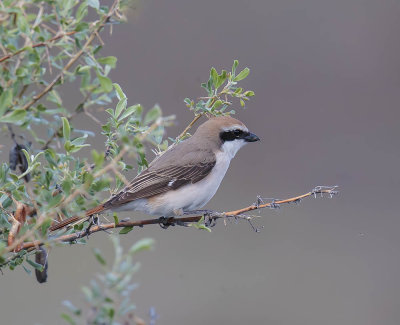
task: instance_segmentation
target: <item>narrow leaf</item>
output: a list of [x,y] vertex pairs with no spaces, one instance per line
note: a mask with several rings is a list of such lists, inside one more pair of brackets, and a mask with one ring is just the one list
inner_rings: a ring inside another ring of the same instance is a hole
[[99,80],[102,90],[106,92],[111,92],[112,90],[112,82],[108,77],[104,76],[99,73],[97,73],[97,76]]
[[126,234],[130,232],[133,228],[133,226],[127,226],[129,227],[125,227],[118,233],[121,234]]
[[246,68],[241,71],[233,80],[237,82],[238,81],[240,81],[246,78],[248,75],[250,71],[250,69],[246,67]]
[[3,91],[3,92],[0,96],[0,116],[2,116],[11,105],[12,103],[12,93],[11,89],[10,89]]
[[118,59],[114,56],[110,56],[106,57],[103,57],[98,59],[97,61],[101,64],[107,65],[111,67],[111,68],[115,68],[117,60]]
[[119,85],[117,83],[113,83],[114,88],[115,88],[118,100],[121,100],[122,98],[126,98],[126,96]]
[[115,114],[114,118],[118,119],[119,116],[123,110],[125,110],[127,104],[127,100],[126,98],[122,98],[118,103],[116,107]]
[[153,248],[155,243],[154,239],[150,238],[143,238],[137,242],[130,248],[129,253],[130,254],[134,254],[141,251],[148,250]]
[[141,110],[138,109],[142,106],[140,104],[136,104],[136,105],[131,106],[126,109],[125,110],[120,117],[119,120],[122,120],[128,117],[134,113]]
[[62,116],[63,128],[63,137],[65,141],[71,140],[70,139],[70,133],[71,131],[69,122],[67,118],[63,117]]
[[213,66],[210,71],[210,76],[213,82],[214,87],[217,88],[218,80],[218,74],[215,68]]
[[27,258],[26,257],[26,261],[32,266],[36,269],[40,271],[43,271],[44,267],[44,266],[40,264],[30,260]]
[[234,60],[234,62],[232,68],[232,76],[233,76],[235,75],[237,66],[238,66],[239,62],[238,60]]
[[0,122],[7,123],[15,123],[20,122],[24,119],[26,115],[26,111],[22,109],[18,109],[14,110],[2,117],[0,117]]
[[98,262],[103,265],[106,265],[106,262],[103,256],[102,255],[101,251],[97,248],[95,248],[94,247],[93,252]]
[[157,105],[156,105],[151,109],[149,110],[145,116],[144,120],[144,124],[148,124],[154,121],[159,117],[160,117],[162,112],[161,113],[161,108]]

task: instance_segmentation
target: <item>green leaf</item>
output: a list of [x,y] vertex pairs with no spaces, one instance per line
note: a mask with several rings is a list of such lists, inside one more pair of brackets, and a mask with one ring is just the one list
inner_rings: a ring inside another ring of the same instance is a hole
[[72,144],[76,146],[78,146],[83,145],[87,138],[87,134],[83,135],[85,136],[75,138],[75,139],[71,141]]
[[114,83],[113,84],[114,88],[115,88],[118,100],[121,100],[122,98],[126,98],[126,96],[119,85],[120,84]]
[[102,265],[106,265],[106,262],[103,256],[102,255],[101,251],[97,248],[93,248],[93,252],[98,262]]
[[222,100],[217,100],[214,104],[212,108],[214,110],[218,108],[223,104]]
[[145,116],[144,120],[144,124],[148,124],[154,121],[159,117],[160,117],[162,113],[161,108],[157,105],[156,105],[151,109],[149,110]]
[[251,97],[255,95],[254,91],[247,91],[243,94],[247,97]]
[[41,232],[42,236],[46,236],[47,232],[47,231],[51,225],[52,223],[52,219],[47,219],[42,223],[41,228]]
[[113,216],[114,220],[114,224],[116,225],[120,222],[119,221],[117,214],[114,212]]
[[97,168],[101,167],[103,165],[104,159],[104,154],[99,153],[95,150],[92,150],[92,154],[93,160]]
[[0,122],[7,123],[15,123],[23,121],[26,115],[26,111],[22,109],[17,109],[15,110],[14,110],[4,116],[0,118]]
[[227,74],[226,70],[223,70],[221,74],[221,75],[218,76],[218,80],[216,84],[215,83],[215,88],[217,89],[225,82],[227,78]]
[[246,67],[246,68],[241,71],[233,80],[236,82],[240,81],[246,78],[250,72],[250,69]]
[[23,265],[22,266],[23,268],[27,274],[31,275],[32,271],[31,273],[31,270],[30,270],[26,267]]
[[61,318],[62,318],[66,321],[71,325],[75,325],[77,324],[70,315],[66,314],[67,313],[63,313],[61,314]]
[[2,116],[11,105],[12,103],[12,90],[10,89],[8,89],[4,91],[3,92],[0,96],[0,116]]
[[129,227],[125,227],[118,233],[121,234],[126,234],[130,232],[131,230],[132,232],[133,226],[127,226]]
[[130,254],[134,254],[141,251],[153,249],[155,243],[154,239],[150,238],[143,238],[137,242],[130,248],[129,253]]
[[63,196],[61,193],[51,198],[48,203],[46,207],[49,209],[56,206],[60,203],[63,198]]
[[107,93],[112,91],[112,81],[107,77],[102,75],[98,72],[97,71],[97,76],[99,80],[101,87],[102,90]]
[[114,56],[110,56],[106,57],[103,57],[96,60],[101,64],[107,65],[111,67],[111,68],[115,68],[117,60],[118,59]]
[[63,130],[63,137],[65,141],[66,141],[70,140],[70,136],[71,130],[69,122],[67,118],[63,117],[62,116]]
[[136,105],[131,106],[125,109],[125,110],[121,116],[119,118],[120,121],[128,117],[136,112],[138,112],[138,114],[141,110],[141,106],[140,104],[136,104]]
[[217,88],[218,78],[218,74],[215,68],[213,66],[210,71],[210,78],[212,79],[214,87]]
[[212,232],[212,230],[208,227],[203,224],[201,224],[197,226],[197,229],[201,230],[205,230],[209,232]]
[[187,107],[191,107],[192,106],[192,102],[190,98],[185,98],[184,101]]
[[90,26],[89,25],[88,23],[83,21],[84,22],[80,22],[76,25],[75,30],[76,32],[80,32],[83,31],[88,30]]
[[87,8],[87,4],[86,1],[83,1],[81,5],[78,8],[76,12],[76,21],[79,22],[86,16],[88,12]]
[[238,60],[234,60],[234,62],[232,68],[232,76],[235,76],[237,65],[238,67],[239,62]]
[[30,260],[27,257],[26,259],[27,263],[28,263],[36,269],[41,272],[44,270],[44,266],[40,264]]
[[206,231],[211,232],[211,229],[204,224],[204,216],[202,216],[200,220],[196,223],[191,224],[197,229],[204,230],[208,230]]
[[122,98],[118,103],[116,107],[115,112],[114,118],[118,119],[118,118],[123,110],[125,110],[127,104],[127,100],[126,98]]

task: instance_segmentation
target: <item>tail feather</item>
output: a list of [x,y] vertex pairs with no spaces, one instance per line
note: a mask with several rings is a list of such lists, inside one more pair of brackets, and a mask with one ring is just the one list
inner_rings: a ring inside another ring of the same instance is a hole
[[103,204],[100,205],[85,212],[85,217],[75,216],[71,217],[53,225],[49,228],[49,231],[53,231],[64,228],[65,227],[80,220],[102,212],[105,210]]
[[96,207],[91,209],[87,211],[86,210],[85,216],[92,216],[93,214],[97,214],[103,212],[105,209],[103,204],[97,206]]

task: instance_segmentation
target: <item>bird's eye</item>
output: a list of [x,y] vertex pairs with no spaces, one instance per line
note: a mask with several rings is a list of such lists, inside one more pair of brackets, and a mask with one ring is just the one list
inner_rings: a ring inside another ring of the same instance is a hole
[[242,133],[242,131],[238,129],[237,129],[233,131],[234,135],[237,137],[241,135]]

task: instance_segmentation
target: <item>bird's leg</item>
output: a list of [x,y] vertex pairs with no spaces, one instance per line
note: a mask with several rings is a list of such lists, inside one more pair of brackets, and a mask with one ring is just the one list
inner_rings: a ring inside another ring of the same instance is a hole
[[80,236],[84,237],[86,236],[88,238],[90,234],[90,230],[93,225],[98,225],[99,227],[99,218],[97,216],[91,215],[88,220],[89,220],[89,224],[80,234]]
[[216,224],[216,219],[214,218],[215,214],[213,213],[206,212],[205,214],[204,212],[204,225],[207,227],[214,227]]
[[170,226],[174,226],[177,225],[182,226],[186,226],[188,225],[184,222],[180,221],[178,217],[182,216],[186,214],[188,214],[181,208],[173,210],[174,214],[174,217],[167,217],[169,218],[164,217],[160,217],[159,220],[159,224],[161,228],[166,229]]
[[187,215],[202,215],[204,218],[204,223],[206,227],[214,227],[216,224],[216,218],[213,218],[219,214],[212,210],[194,210],[192,211],[185,211],[184,214]]
[[166,229],[170,227],[168,226],[172,226],[176,225],[172,222],[173,217],[171,217],[167,218],[163,216],[158,219],[159,220],[159,224],[162,229]]

